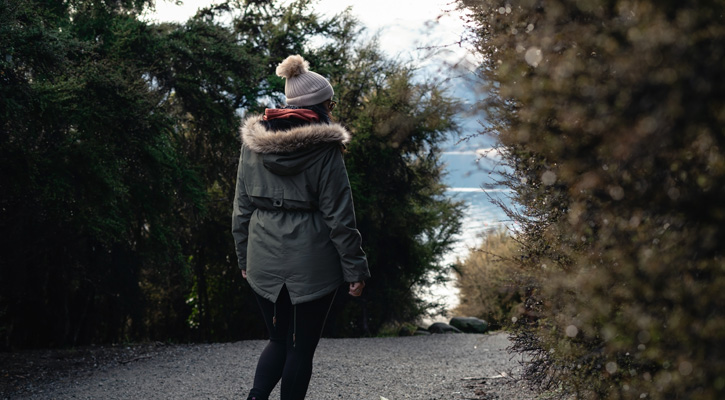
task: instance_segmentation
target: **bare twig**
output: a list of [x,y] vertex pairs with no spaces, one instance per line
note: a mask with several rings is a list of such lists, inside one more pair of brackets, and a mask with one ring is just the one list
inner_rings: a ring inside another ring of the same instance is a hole
[[119,363],[124,365],[133,362],[138,361],[143,359],[147,359],[152,357],[152,355],[145,355],[141,356],[135,357],[131,359],[125,360],[120,361]]

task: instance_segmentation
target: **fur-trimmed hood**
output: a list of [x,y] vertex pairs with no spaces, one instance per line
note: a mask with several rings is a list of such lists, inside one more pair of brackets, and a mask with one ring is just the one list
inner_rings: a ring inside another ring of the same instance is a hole
[[342,125],[336,123],[324,124],[311,124],[293,128],[288,130],[275,132],[267,129],[260,115],[253,115],[245,119],[240,130],[242,142],[254,152],[263,154],[290,153],[318,144],[335,143],[345,145],[350,141],[351,135]]

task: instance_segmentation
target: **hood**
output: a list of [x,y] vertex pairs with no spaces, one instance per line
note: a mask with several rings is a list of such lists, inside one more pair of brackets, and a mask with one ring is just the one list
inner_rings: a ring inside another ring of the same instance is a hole
[[262,155],[264,166],[272,172],[281,175],[291,175],[296,174],[307,168],[317,157],[319,145],[330,144],[345,145],[350,141],[351,135],[342,125],[336,123],[324,124],[310,124],[282,131],[276,131],[268,130],[263,122],[262,117],[258,115],[252,115],[243,122],[240,132],[242,142],[251,150]]

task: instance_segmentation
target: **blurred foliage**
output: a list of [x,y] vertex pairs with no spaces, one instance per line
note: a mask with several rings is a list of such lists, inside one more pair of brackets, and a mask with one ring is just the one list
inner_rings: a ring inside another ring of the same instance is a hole
[[460,305],[455,309],[455,315],[468,316],[480,318],[488,322],[491,329],[508,328],[520,318],[523,311],[523,300],[531,283],[527,271],[520,269],[520,244],[505,230],[485,232],[480,246],[470,250],[466,259],[458,261],[456,267],[456,285],[459,290]]
[[515,349],[532,354],[527,375],[540,385],[584,398],[629,399],[725,399],[725,262],[722,255],[725,238],[725,7],[724,1],[627,1],[583,0],[520,1],[460,0],[459,5],[467,10],[472,43],[481,60],[482,89],[490,95],[481,107],[489,113],[490,132],[496,134],[513,171],[506,179],[521,207],[509,211],[519,227],[518,237],[524,247],[521,266],[538,275],[538,282],[526,300],[526,318],[519,320]]
[[273,74],[276,64],[289,54],[302,53],[318,71],[333,77],[341,100],[342,119],[357,135],[347,157],[359,207],[358,214],[374,276],[362,301],[338,296],[341,316],[330,330],[339,335],[373,334],[387,320],[417,315],[426,307],[409,293],[412,286],[428,283],[429,271],[440,271],[436,262],[458,227],[459,206],[443,200],[436,144],[456,125],[451,121],[457,106],[436,87],[411,84],[411,70],[385,59],[374,45],[359,44],[357,22],[347,13],[321,20],[311,8],[312,2],[230,1],[203,10],[183,24],[145,22],[137,17],[150,1],[56,1],[0,0],[0,243],[0,348],[61,346],[133,340],[235,340],[265,336],[250,289],[236,268],[230,222],[239,147],[238,131],[240,116],[283,100],[284,81]]

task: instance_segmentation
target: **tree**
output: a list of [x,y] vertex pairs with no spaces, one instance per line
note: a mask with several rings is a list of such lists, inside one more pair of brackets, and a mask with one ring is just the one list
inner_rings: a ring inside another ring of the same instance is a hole
[[[229,255],[234,253],[228,227],[239,144],[237,134],[239,111],[259,107],[258,99],[272,91],[266,84],[270,52],[296,52],[305,37],[294,30],[317,30],[305,0],[282,9],[268,2],[234,4],[257,16],[233,30],[218,23],[215,17],[231,9],[228,3],[201,12],[185,24],[151,25],[135,17],[148,2],[105,3],[77,1],[59,6],[44,3],[4,1],[2,40],[8,53],[3,55],[3,165],[3,242],[6,246],[2,272],[3,339],[6,346],[62,345],[147,338],[185,340],[260,336],[262,329],[247,329],[254,317],[246,312],[249,301],[239,289],[239,274],[231,275]],[[249,38],[275,40],[288,34],[298,40],[263,50],[264,42],[255,43]],[[274,27],[276,17],[298,22],[284,32]]]
[[725,390],[725,365],[721,345],[725,324],[723,312],[725,280],[722,257],[725,170],[723,117],[723,3],[718,1],[683,2],[623,1],[509,1],[460,1],[469,12],[474,47],[483,60],[480,72],[491,95],[487,104],[492,123],[514,172],[507,178],[524,213],[511,212],[521,226],[519,238],[524,245],[522,264],[539,275],[538,282],[531,286],[525,314],[516,337],[516,348],[534,355],[527,372],[536,382],[587,398],[721,398]]
[[[260,112],[269,103],[282,101],[285,82],[274,74],[276,65],[289,54],[310,52],[308,43],[314,38],[334,39],[340,23],[339,16],[322,21],[311,9],[311,0],[301,0],[283,6],[267,1],[230,1],[201,11],[182,28],[172,31],[168,55],[169,65],[161,67],[157,76],[161,86],[174,95],[175,111],[183,119],[187,142],[184,152],[187,159],[192,160],[200,172],[209,197],[208,208],[204,214],[189,214],[185,225],[195,228],[189,231],[184,247],[194,271],[193,285],[187,298],[193,309],[188,318],[196,340],[228,340],[263,336],[263,326],[258,323],[256,302],[251,298],[251,292],[237,270],[230,230],[231,206],[233,202],[240,143],[238,136],[239,113]],[[232,15],[231,26],[223,25],[218,19]]]
[[414,83],[413,68],[385,58],[374,41],[336,53],[350,55],[344,71],[337,73],[334,83],[341,108],[335,112],[340,121],[348,126],[353,134],[346,161],[350,174],[359,225],[371,267],[372,278],[366,288],[367,297],[348,305],[348,310],[359,308],[363,314],[350,329],[361,325],[365,332],[375,333],[387,322],[413,321],[431,307],[415,295],[414,289],[445,278],[450,266],[440,265],[441,257],[451,248],[453,237],[459,231],[462,205],[444,196],[445,187],[441,182],[443,166],[439,158],[440,149],[438,145],[458,129],[454,118],[459,109],[458,103],[446,95],[439,82]]
[[[149,1],[94,2],[90,1],[50,2],[7,0],[0,3],[0,130],[0,206],[0,240],[4,244],[0,265],[0,336],[4,347],[60,346],[133,340],[225,340],[261,337],[263,326],[257,322],[256,305],[236,268],[229,226],[239,145],[238,128],[241,116],[282,100],[284,81],[274,75],[274,66],[288,54],[303,53],[321,72],[340,78],[333,83],[349,104],[343,108],[343,121],[360,136],[350,148],[349,161],[361,211],[359,215],[371,256],[381,280],[369,289],[380,294],[356,311],[350,301],[347,314],[357,322],[352,328],[340,322],[339,334],[375,333],[382,320],[416,316],[422,308],[409,292],[411,286],[428,282],[427,272],[440,270],[435,261],[449,244],[457,225],[458,208],[443,199],[435,144],[455,125],[451,119],[456,106],[437,87],[411,84],[412,70],[384,59],[373,46],[357,51],[355,20],[347,14],[322,20],[311,9],[311,0],[299,0],[283,6],[271,1],[231,1],[207,8],[183,24],[151,24],[137,18]],[[397,212],[385,218],[396,225],[384,228],[379,211],[389,206]],[[366,156],[379,157],[380,165],[367,165]],[[392,174],[379,181],[367,179],[371,174]],[[372,65],[381,74],[373,75],[361,68]],[[396,132],[380,129],[390,122],[396,124]],[[231,25],[219,22],[231,15]],[[400,305],[386,309],[385,302],[395,303]],[[365,55],[376,57],[371,65]]]
[[0,274],[3,346],[65,345],[93,341],[111,341],[144,335],[143,288],[137,285],[147,263],[180,264],[179,247],[171,235],[175,225],[174,207],[198,207],[201,201],[193,181],[184,178],[194,174],[178,155],[173,120],[158,111],[159,93],[150,90],[139,67],[114,52],[120,32],[144,30],[131,14],[144,3],[118,2],[103,7],[97,3],[50,4],[24,1],[5,1],[0,36],[4,51],[0,72],[3,79],[0,114],[2,118],[2,215],[0,222],[4,247]]
[[[446,96],[438,84],[412,84],[413,69],[385,59],[375,43],[361,44],[356,20],[347,12],[323,22],[307,11],[308,1],[292,3],[288,8],[277,8],[268,3],[236,5],[239,12],[232,21],[233,30],[250,54],[254,54],[260,83],[255,99],[283,106],[283,80],[273,74],[276,64],[288,55],[298,53],[310,61],[315,70],[331,78],[341,104],[334,115],[353,132],[354,139],[346,156],[355,198],[359,224],[372,265],[372,273],[381,276],[371,280],[362,301],[338,297],[337,308],[341,309],[341,318],[331,318],[329,334],[351,336],[375,334],[386,321],[415,319],[429,307],[416,297],[411,289],[441,278],[447,269],[437,264],[442,254],[449,249],[453,236],[459,228],[460,206],[445,199],[440,181],[442,166],[437,157],[439,143],[456,128],[453,118],[457,108],[456,102]],[[235,282],[229,279],[229,254],[222,237],[213,262],[209,243],[203,239],[215,234],[227,234],[229,199],[216,202],[220,207],[207,221],[207,228],[195,242],[207,255],[207,259],[193,262],[203,266],[205,275],[197,275],[193,297],[195,308],[192,318],[202,332],[208,323],[212,330],[208,335],[216,340],[238,338],[238,334],[229,329],[228,321],[250,321],[249,308],[234,293]],[[233,173],[210,175],[218,195],[233,196]],[[236,164],[238,148],[230,145],[210,155],[203,165],[210,165],[224,150]],[[197,17],[211,22],[227,8],[221,7],[199,13]],[[239,103],[251,112],[261,109],[260,105]],[[312,37],[320,38],[320,47],[311,47],[307,44]],[[383,208],[392,213],[386,217],[380,214]],[[378,159],[374,165],[368,162],[368,156]],[[236,329],[244,329],[251,325],[240,325]],[[380,131],[380,126],[394,124]],[[207,132],[210,126],[199,131]],[[369,176],[379,177],[370,181]]]

